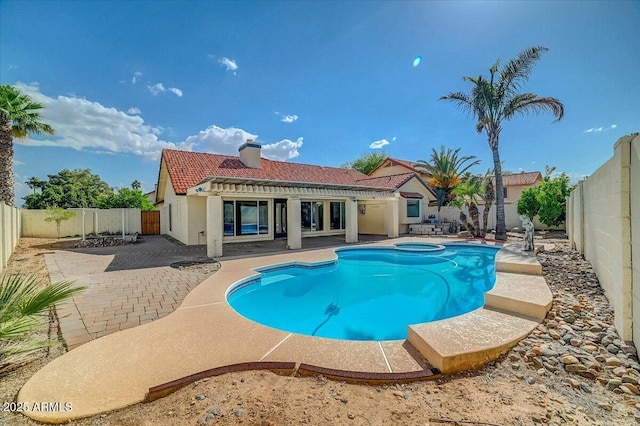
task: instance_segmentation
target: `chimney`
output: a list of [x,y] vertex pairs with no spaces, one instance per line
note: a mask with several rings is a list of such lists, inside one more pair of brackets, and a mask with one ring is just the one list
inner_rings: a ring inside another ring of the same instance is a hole
[[261,150],[261,144],[257,143],[250,139],[249,139],[239,147],[239,155],[240,159],[245,166],[251,168],[261,168],[261,160],[260,156]]

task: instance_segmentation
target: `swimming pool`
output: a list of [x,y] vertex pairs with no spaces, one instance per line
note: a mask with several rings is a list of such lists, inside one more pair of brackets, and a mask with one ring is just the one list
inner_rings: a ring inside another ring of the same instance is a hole
[[228,304],[240,314],[249,319],[277,329],[314,336],[352,340],[393,340],[406,338],[408,325],[433,321],[460,315],[484,305],[484,293],[492,288],[495,282],[495,257],[498,247],[460,244],[442,245],[412,243],[390,247],[361,247],[336,249],[337,260],[318,264],[275,265],[257,269],[259,275],[237,283],[230,287],[227,293]]

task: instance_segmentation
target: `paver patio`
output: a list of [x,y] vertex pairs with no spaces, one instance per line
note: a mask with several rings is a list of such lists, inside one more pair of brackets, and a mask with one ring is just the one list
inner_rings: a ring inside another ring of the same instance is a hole
[[215,271],[214,265],[206,265],[197,272],[176,269],[169,266],[173,262],[198,259],[205,256],[206,250],[204,246],[182,246],[162,237],[150,236],[133,245],[58,251],[44,255],[51,281],[71,280],[87,288],[70,302],[58,308],[58,315],[62,334],[67,346],[71,350],[87,342],[112,333],[137,326],[163,317],[176,310],[186,295],[210,274],[201,272],[208,269],[210,273]]

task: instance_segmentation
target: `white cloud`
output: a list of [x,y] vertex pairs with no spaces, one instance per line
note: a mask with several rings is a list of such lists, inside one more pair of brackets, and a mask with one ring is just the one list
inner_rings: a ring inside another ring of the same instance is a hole
[[397,138],[395,135],[392,139],[393,142],[395,142]]
[[385,139],[380,139],[382,140],[375,141],[370,144],[369,148],[374,149],[379,149],[389,144],[389,141]]
[[173,93],[180,97],[184,94],[183,93],[180,89],[176,88],[165,88],[164,84],[162,83],[158,83],[154,85],[147,85],[147,89],[152,95],[156,96],[160,93],[168,91]]
[[270,144],[262,145],[261,153],[263,157],[274,160],[285,161],[299,156],[299,151],[297,150],[303,146],[303,138],[299,137],[295,142],[288,139],[284,139],[278,142]]
[[141,110],[137,107],[132,107],[127,110],[127,114],[134,115],[139,115],[141,114]]
[[233,71],[235,76],[235,71],[239,68],[235,60],[226,57],[223,57],[217,61],[222,65],[225,66],[227,71]]
[[137,71],[133,74],[131,81],[132,84],[136,84],[138,80],[138,77],[142,76],[142,73]]
[[590,128],[585,130],[584,132],[587,133],[597,133],[605,131],[612,129],[616,129],[617,128],[617,124],[612,124],[611,126],[605,127],[601,126],[596,128]]
[[[44,106],[41,114],[44,122],[49,124],[56,130],[53,136],[42,136],[35,139],[28,139],[27,143],[32,146],[48,146],[72,148],[78,150],[86,150],[99,154],[129,153],[146,157],[150,160],[158,160],[163,149],[198,150],[221,154],[237,156],[239,146],[248,139],[258,140],[258,136],[236,127],[224,128],[213,125],[195,135],[187,137],[184,141],[176,143],[167,141],[160,138],[164,131],[162,127],[152,126],[144,122],[143,118],[137,115],[130,115],[117,109],[104,106],[99,103],[75,97],[60,96],[53,98],[41,93],[37,83],[26,84],[18,82],[15,86],[34,100]],[[262,155],[266,158],[284,161],[299,156],[298,149],[304,144],[301,136],[295,141],[284,139],[278,142],[262,145]],[[129,108],[129,114],[135,108]]]
[[15,158],[14,156],[14,162],[13,160],[14,166],[21,166],[26,164],[26,163],[16,159]]
[[42,94],[37,83],[28,84],[16,83],[16,87],[44,106],[41,114],[44,121],[51,125],[55,130],[55,134],[28,140],[29,145],[41,145],[72,148],[78,150],[89,150],[93,152],[114,153],[130,153],[146,157],[151,160],[157,160],[163,148],[192,150],[193,146],[183,142],[177,144],[160,139],[163,129],[149,125],[138,115],[129,115],[123,111],[81,98],[61,96],[54,98]]
[[156,96],[160,93],[166,91],[166,89],[162,83],[158,83],[154,85],[148,85],[147,88],[149,92],[155,96]]
[[[237,156],[239,146],[247,140],[251,139],[257,142],[258,136],[236,127],[224,128],[213,125],[195,135],[189,136],[183,143],[186,145],[213,153],[233,156]],[[303,144],[303,137],[293,141],[286,139],[270,144],[262,144],[261,153],[264,158],[284,161],[299,156],[298,150]]]
[[287,115],[282,118],[281,121],[287,123],[291,123],[297,120],[298,120],[299,117],[298,116],[294,114],[295,115]]
[[184,143],[191,146],[197,145],[209,152],[226,155],[238,155],[238,147],[248,139],[256,140],[259,136],[247,132],[242,129],[233,127],[227,128],[223,128],[213,125],[195,135],[187,137]]

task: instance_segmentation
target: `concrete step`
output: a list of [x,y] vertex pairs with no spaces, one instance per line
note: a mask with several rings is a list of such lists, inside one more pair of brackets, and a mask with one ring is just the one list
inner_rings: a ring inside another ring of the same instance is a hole
[[537,321],[522,318],[482,308],[466,314],[445,320],[408,326],[408,340],[429,362],[443,373],[448,374],[479,367],[503,354],[525,337],[538,325]]
[[536,320],[540,322],[544,319],[552,304],[552,294],[545,280],[542,276],[497,272],[495,285],[489,292],[485,293],[485,307],[495,310],[520,316]]

